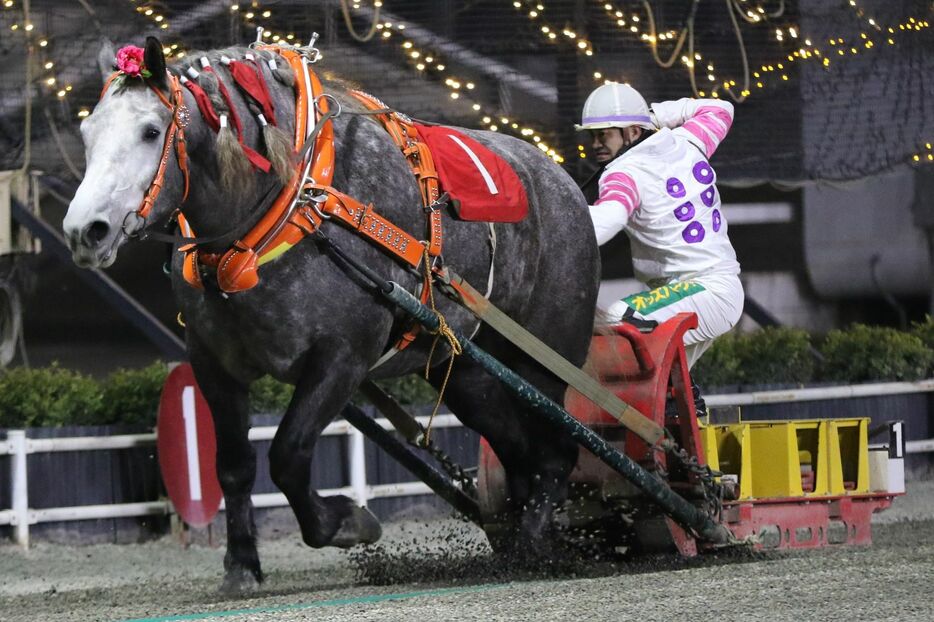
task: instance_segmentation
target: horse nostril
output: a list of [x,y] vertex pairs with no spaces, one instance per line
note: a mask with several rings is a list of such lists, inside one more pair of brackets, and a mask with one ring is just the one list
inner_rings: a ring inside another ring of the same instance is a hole
[[97,247],[109,232],[110,228],[109,224],[103,221],[95,221],[86,227],[82,233],[82,240],[86,246],[92,248]]

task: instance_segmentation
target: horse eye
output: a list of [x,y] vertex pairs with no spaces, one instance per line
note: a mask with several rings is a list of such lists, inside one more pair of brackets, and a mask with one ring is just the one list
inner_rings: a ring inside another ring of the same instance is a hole
[[160,136],[161,132],[159,129],[153,126],[149,126],[144,129],[143,134],[143,140],[147,142],[151,142],[155,140]]

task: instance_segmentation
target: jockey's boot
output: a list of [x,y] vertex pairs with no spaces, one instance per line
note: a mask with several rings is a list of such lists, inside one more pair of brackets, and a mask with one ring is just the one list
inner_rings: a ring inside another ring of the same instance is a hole
[[[699,387],[691,377],[691,390],[695,408],[697,418],[705,417],[708,413],[706,404]],[[666,418],[675,417],[678,415],[677,402],[669,395],[666,400],[665,410]]]
[[691,377],[691,388],[696,412],[697,418],[706,417],[708,412],[706,403],[702,395],[699,387]]

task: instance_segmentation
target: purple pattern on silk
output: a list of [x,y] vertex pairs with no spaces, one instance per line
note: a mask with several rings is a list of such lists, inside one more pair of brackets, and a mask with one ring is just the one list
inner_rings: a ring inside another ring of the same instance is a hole
[[701,192],[701,199],[705,206],[710,207],[714,205],[716,193],[714,186],[710,186]]
[[714,232],[719,232],[722,224],[722,219],[720,211],[715,208],[712,213],[713,229]]
[[708,162],[702,160],[695,164],[693,168],[693,174],[695,179],[702,184],[709,184],[713,182],[714,178],[713,171]]
[[681,198],[685,196],[686,192],[684,184],[679,179],[672,177],[667,180],[667,191],[670,196],[677,198]]
[[695,215],[696,211],[692,203],[688,201],[679,206],[674,210],[674,214],[677,219],[682,222],[690,221]]
[[682,234],[683,239],[689,244],[693,244],[701,242],[704,238],[706,233],[702,225],[698,221],[691,222],[683,231]]

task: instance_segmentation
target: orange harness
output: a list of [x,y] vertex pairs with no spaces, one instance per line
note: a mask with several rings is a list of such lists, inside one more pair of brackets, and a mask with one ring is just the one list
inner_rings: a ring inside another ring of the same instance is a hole
[[[250,289],[258,283],[258,267],[276,258],[296,244],[305,236],[314,233],[324,220],[333,219],[355,231],[412,268],[418,268],[426,257],[440,257],[442,245],[441,215],[437,203],[440,193],[437,173],[430,152],[409,120],[394,112],[376,115],[405,156],[418,180],[424,205],[429,214],[429,241],[420,241],[375,212],[372,204],[365,205],[331,186],[335,156],[332,124],[328,118],[316,138],[309,165],[302,163],[270,208],[253,229],[223,254],[204,253],[193,244],[182,246],[179,251],[184,252],[183,277],[192,287],[203,288],[199,265],[216,266],[218,285],[223,292],[236,292]],[[329,96],[325,95],[320,82],[302,55],[291,49],[269,46],[263,48],[276,52],[288,62],[296,78],[296,118],[295,151],[299,151],[305,142],[309,127],[309,106],[314,106],[314,120],[319,122],[329,111]],[[354,96],[370,111],[386,109],[379,101],[365,93],[353,92]],[[184,235],[193,234],[181,214],[179,220]],[[421,299],[426,300],[431,287],[427,276]]]

